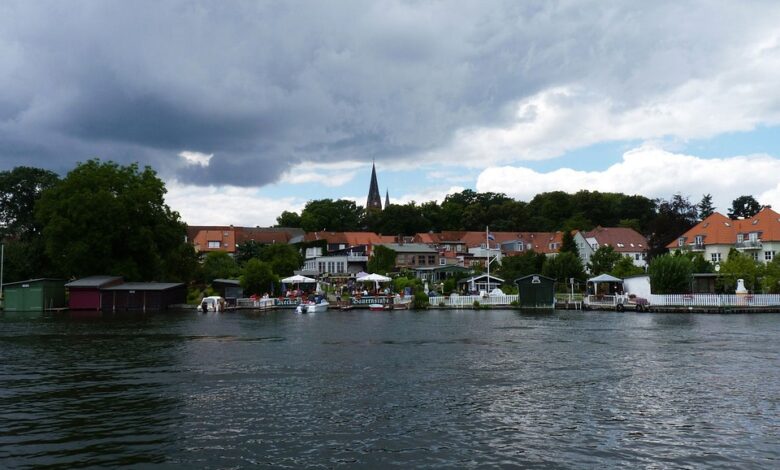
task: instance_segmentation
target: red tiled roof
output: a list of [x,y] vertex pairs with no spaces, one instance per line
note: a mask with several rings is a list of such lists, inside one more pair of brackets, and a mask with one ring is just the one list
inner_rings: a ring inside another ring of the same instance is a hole
[[[703,245],[714,245],[718,244],[729,245],[735,245],[738,233],[747,234],[751,232],[760,232],[760,241],[780,241],[780,215],[769,207],[765,207],[755,216],[746,219],[732,220],[719,213],[714,213],[680,236],[685,238],[687,244],[694,243],[696,236],[702,236]],[[676,240],[666,246],[670,249],[678,248],[678,241]]]
[[584,238],[594,238],[599,246],[609,245],[617,252],[627,253],[628,252],[642,252],[648,250],[648,243],[647,239],[632,228],[622,227],[598,227],[588,232],[583,232]]
[[308,232],[304,237],[304,241],[309,242],[319,240],[325,240],[330,244],[344,244],[348,246],[369,245],[383,243],[382,237],[373,232]]

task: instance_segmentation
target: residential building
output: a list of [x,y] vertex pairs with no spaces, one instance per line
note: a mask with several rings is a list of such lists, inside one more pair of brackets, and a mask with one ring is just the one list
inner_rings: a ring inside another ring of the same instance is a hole
[[588,232],[577,231],[573,236],[579,252],[580,257],[584,266],[587,266],[593,254],[599,248],[603,246],[611,246],[615,252],[630,258],[635,266],[643,268],[647,267],[647,258],[648,242],[646,238],[635,230],[631,228],[623,227],[598,227]]
[[396,267],[412,269],[421,267],[440,266],[439,260],[440,256],[438,250],[428,245],[420,243],[384,243],[380,244],[397,252],[396,261]]
[[303,230],[296,228],[254,227],[236,227],[232,226],[187,226],[186,240],[194,246],[196,252],[201,253],[219,251],[235,254],[238,245],[251,241],[261,244],[283,243],[287,244],[302,240]]
[[752,257],[754,260],[769,263],[780,251],[780,215],[769,207],[765,207],[757,214],[751,218],[732,220],[719,213],[714,213],[683,234],[675,241],[669,244],[667,248],[672,251],[690,251],[702,254],[706,260],[716,264],[727,259],[729,251],[733,248]]

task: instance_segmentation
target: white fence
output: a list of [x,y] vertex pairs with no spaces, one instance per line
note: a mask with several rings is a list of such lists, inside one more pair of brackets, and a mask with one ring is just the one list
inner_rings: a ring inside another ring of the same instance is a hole
[[780,294],[764,294],[732,295],[708,294],[682,294],[662,295],[652,294],[648,300],[652,306],[715,307],[780,307]]
[[431,306],[439,306],[461,308],[473,307],[475,301],[482,305],[507,306],[518,301],[518,295],[497,295],[483,296],[475,295],[469,296],[452,295],[448,296],[433,296],[428,299]]
[[236,300],[236,304],[237,308],[269,309],[275,306],[275,298],[261,298],[257,299],[247,298],[240,298]]

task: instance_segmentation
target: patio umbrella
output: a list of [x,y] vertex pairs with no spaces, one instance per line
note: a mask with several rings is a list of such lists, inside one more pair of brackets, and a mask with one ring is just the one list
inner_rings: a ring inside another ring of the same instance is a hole
[[368,274],[362,277],[358,277],[356,280],[360,282],[387,282],[391,280],[389,277],[373,273],[372,274]]
[[360,282],[374,282],[376,290],[379,290],[379,282],[387,282],[391,281],[391,278],[377,274],[373,273],[362,277],[358,277],[356,280]]
[[300,275],[293,275],[295,276],[288,277],[281,280],[282,283],[290,284],[299,283],[315,283],[316,281],[315,279]]

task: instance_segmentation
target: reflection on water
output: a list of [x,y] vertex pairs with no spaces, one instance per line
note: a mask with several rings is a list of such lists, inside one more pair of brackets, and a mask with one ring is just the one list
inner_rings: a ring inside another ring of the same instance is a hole
[[780,457],[778,404],[779,390],[780,315],[678,315],[572,312],[537,315],[510,311],[416,312],[379,313],[353,310],[305,316],[282,312],[261,315],[180,313],[146,316],[0,316],[0,462],[3,467],[46,465],[56,467],[133,464],[219,468],[260,465],[333,467],[341,465],[450,467],[500,465],[589,467],[618,466],[776,467]]

